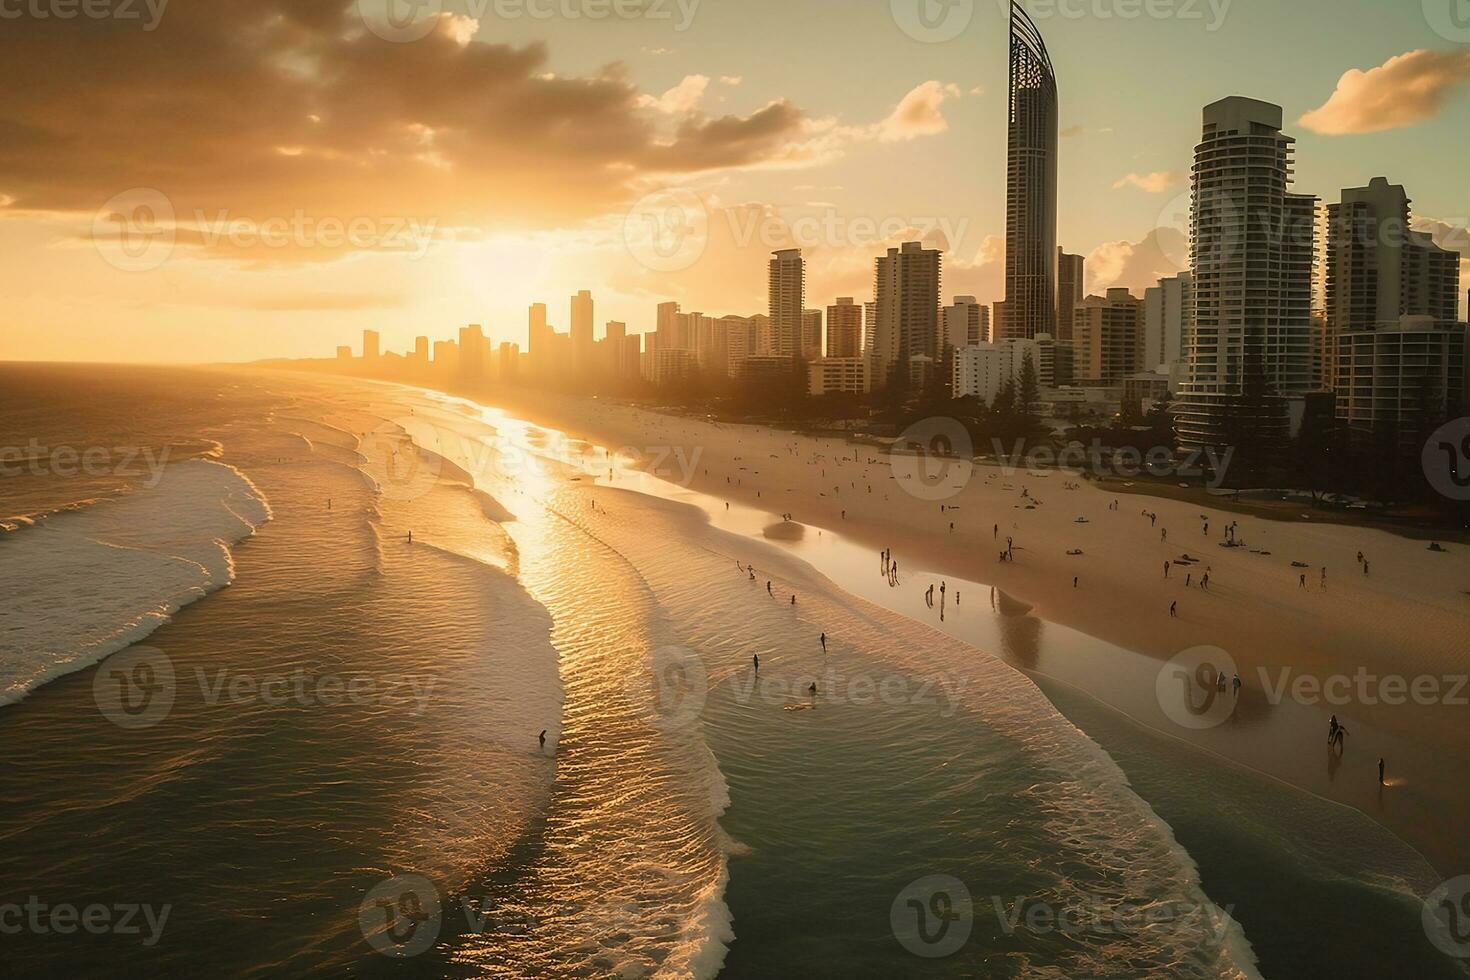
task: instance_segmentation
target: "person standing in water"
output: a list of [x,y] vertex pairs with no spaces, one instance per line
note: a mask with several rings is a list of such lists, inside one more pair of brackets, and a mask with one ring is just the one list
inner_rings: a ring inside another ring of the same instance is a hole
[[1385,761],[1381,756],[1378,762],[1378,777],[1379,785],[1381,786],[1385,784]]
[[754,671],[758,673],[760,665],[760,660],[758,654],[753,654],[753,663]]
[[544,749],[546,742],[547,730],[542,730],[539,736],[539,741],[540,747]]
[[827,638],[825,632],[823,632],[820,637],[821,646],[825,654],[827,651]]

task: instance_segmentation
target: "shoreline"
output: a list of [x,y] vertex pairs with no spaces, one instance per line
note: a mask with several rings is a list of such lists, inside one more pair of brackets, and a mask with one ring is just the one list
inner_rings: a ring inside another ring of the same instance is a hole
[[[872,547],[873,554],[897,537],[908,543],[896,553],[940,575],[959,576],[990,585],[1028,606],[1041,621],[1074,630],[1160,663],[1195,645],[1224,646],[1237,656],[1241,675],[1253,682],[1283,669],[1310,677],[1349,665],[1409,667],[1402,659],[1372,647],[1387,620],[1419,626],[1419,636],[1413,638],[1417,663],[1455,668],[1453,657],[1436,656],[1434,628],[1449,611],[1442,594],[1426,620],[1418,606],[1424,598],[1404,599],[1407,618],[1378,616],[1380,629],[1366,634],[1358,630],[1366,610],[1340,622],[1335,608],[1328,613],[1294,609],[1284,589],[1253,584],[1269,615],[1254,620],[1229,609],[1206,610],[1214,615],[1184,616],[1161,629],[1138,611],[1144,602],[1138,574],[1110,574],[1110,568],[1081,565],[1090,580],[1102,573],[1112,586],[1110,597],[1084,596],[1068,587],[1077,562],[1089,563],[1098,557],[1090,551],[1078,560],[1029,544],[1038,529],[1037,511],[1004,514],[1008,523],[1028,525],[1018,536],[1018,561],[998,564],[976,545],[972,526],[967,534],[937,533],[918,515],[934,505],[907,497],[886,500],[880,517],[865,513],[861,499],[843,518],[838,493],[830,498],[803,493],[796,521],[840,530],[845,537]],[[1428,864],[1447,876],[1457,874],[1470,857],[1465,846],[1457,843],[1452,812],[1464,813],[1468,794],[1436,771],[1445,745],[1470,745],[1462,726],[1455,723],[1470,709],[1448,704],[1406,706],[1351,704],[1334,711],[1362,735],[1323,779],[1303,752],[1300,762],[1282,766],[1279,746],[1223,744],[1199,739],[1190,732],[1159,729],[1116,702],[1089,694],[1134,722],[1333,803],[1353,807],[1420,852]],[[691,472],[688,488],[776,513],[791,504],[742,483],[721,483],[738,471],[744,453],[705,457],[703,451],[723,439],[759,439],[763,451],[804,440],[816,452],[831,452],[836,440],[750,426],[731,426],[634,408],[540,397],[533,404],[500,398],[493,404],[537,419],[572,436],[605,446],[638,444],[623,436],[671,434],[666,429],[702,427],[698,472]],[[1388,752],[1390,792],[1411,799],[1406,807],[1380,793],[1376,802],[1369,784],[1362,783],[1378,754],[1366,742],[1380,733],[1393,750]],[[1354,533],[1374,536],[1373,555],[1382,551],[1387,532],[1318,522],[1308,525],[1281,522],[1272,528],[1310,531],[1312,535]],[[1271,558],[1236,554],[1214,558],[1213,542],[1189,536],[1188,545],[1214,563],[1253,561],[1284,565],[1288,559],[1279,548]],[[1229,582],[1205,595],[1196,590],[1189,602],[1237,606],[1251,598]],[[800,475],[766,451],[760,457],[762,480],[780,477],[800,485]],[[1034,478],[1017,472],[1014,487],[1027,482],[1053,496],[1062,475]],[[995,491],[1002,478],[979,467],[967,490]],[[1331,654],[1340,641],[1351,648],[1352,661]],[[1080,486],[1078,492],[1093,492],[1096,505],[1107,492],[1094,486]],[[971,509],[966,501],[942,515],[947,520]],[[1304,715],[1313,709],[1288,702],[1288,715]],[[1313,589],[1301,591],[1313,601],[1320,599],[1314,580]],[[839,443],[861,457],[862,444]],[[1116,517],[1125,517],[1130,498],[1124,498]],[[1338,767],[1353,781],[1348,785],[1338,781]],[[1306,640],[1314,629],[1329,635]],[[1170,502],[1159,497],[1156,506],[1162,511]],[[1076,684],[1060,675],[1057,682]]]

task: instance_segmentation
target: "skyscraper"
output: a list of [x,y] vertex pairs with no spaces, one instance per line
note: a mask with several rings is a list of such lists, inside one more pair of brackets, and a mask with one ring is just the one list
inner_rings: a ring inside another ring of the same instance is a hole
[[594,303],[590,291],[582,290],[571,298],[570,311],[571,318],[570,323],[574,370],[579,373],[585,373],[593,367],[594,335]]
[[1195,152],[1191,222],[1191,270],[1194,292],[1194,324],[1189,338],[1187,379],[1181,386],[1175,417],[1179,443],[1188,449],[1227,444],[1227,428],[1249,432],[1264,446],[1285,443],[1289,413],[1280,400],[1305,393],[1312,385],[1311,295],[1316,197],[1289,192],[1294,139],[1281,133],[1282,108],[1245,97],[1229,97],[1204,108],[1202,139]]
[[799,349],[802,359],[809,361],[819,359],[822,355],[822,310],[803,310]]
[[876,318],[870,375],[874,388],[884,388],[895,365],[900,365],[906,377],[911,358],[922,356],[933,359],[938,355],[941,272],[941,253],[934,249],[925,249],[921,242],[907,242],[877,258],[875,276]]
[[944,308],[943,313],[941,347],[948,346],[958,349],[990,341],[989,318],[989,308],[978,303],[974,296],[956,296],[952,305]]
[[1145,291],[1145,337],[1143,369],[1173,374],[1175,367],[1183,362],[1190,322],[1193,314],[1193,298],[1190,272],[1181,272],[1177,276],[1160,279],[1157,285]]
[[827,307],[827,340],[826,353],[829,358],[850,358],[860,356],[862,340],[862,320],[863,308],[855,304],[854,298],[849,297],[837,298],[835,305]]
[[1056,339],[1066,341],[1072,338],[1074,308],[1084,297],[1085,260],[1083,256],[1066,253],[1058,247],[1058,277]]
[[1057,300],[1057,181],[1058,101],[1055,75],[1039,31],[1019,3],[1012,2],[1010,16],[1010,47],[1005,284],[1004,318],[997,318],[1001,337],[1032,338],[1039,334],[1056,334]]
[[1388,428],[1398,431],[1406,452],[1417,452],[1423,437],[1417,430],[1431,419],[1439,421],[1461,410],[1464,369],[1464,326],[1458,323],[1459,255],[1436,245],[1428,234],[1410,231],[1410,201],[1403,187],[1376,176],[1366,187],[1344,189],[1340,203],[1328,205],[1325,344],[1331,369],[1328,380],[1336,393],[1337,416],[1354,429],[1370,431]]
[[528,341],[527,350],[533,372],[543,374],[548,372],[551,362],[552,329],[547,323],[547,309],[544,303],[535,303],[530,306],[528,312]]
[[380,335],[378,331],[372,330],[363,330],[363,359],[370,362],[378,360],[380,356]]
[[1111,288],[1105,297],[1089,296],[1076,306],[1072,344],[1074,377],[1080,381],[1110,386],[1121,385],[1127,376],[1144,369],[1144,304],[1125,288]]
[[769,264],[769,315],[774,333],[770,355],[795,357],[799,351],[805,299],[805,263],[800,249],[788,249],[774,252]]

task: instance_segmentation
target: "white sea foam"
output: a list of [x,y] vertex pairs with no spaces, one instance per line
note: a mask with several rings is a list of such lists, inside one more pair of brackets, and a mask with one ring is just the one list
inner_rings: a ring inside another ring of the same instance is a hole
[[271,518],[264,495],[238,469],[210,460],[193,458],[168,467],[159,485],[39,517],[0,537],[0,593],[7,597],[6,629],[0,633],[0,705],[19,700],[44,683],[93,664],[152,633],[181,607],[229,584],[234,572],[230,548]]

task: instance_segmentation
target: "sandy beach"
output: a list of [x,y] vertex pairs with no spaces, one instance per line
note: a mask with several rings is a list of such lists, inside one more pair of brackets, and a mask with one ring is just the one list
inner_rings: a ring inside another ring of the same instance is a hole
[[[1071,473],[1014,471],[981,464],[944,500],[921,499],[906,491],[885,450],[840,439],[808,437],[770,428],[685,418],[629,406],[538,395],[504,405],[601,446],[633,449],[656,474],[695,490],[839,532],[872,547],[875,572],[880,549],[889,548],[901,564],[996,586],[1041,618],[1164,662],[1196,647],[1226,650],[1243,680],[1239,714],[1288,713],[1300,738],[1283,744],[1226,730],[1161,729],[1206,750],[1364,811],[1409,841],[1445,874],[1457,874],[1467,862],[1456,819],[1470,801],[1445,759],[1468,744],[1465,629],[1470,608],[1470,551],[1451,544],[1443,554],[1389,532],[1311,522],[1268,521],[1139,494],[1114,495]],[[1335,714],[1349,730],[1342,752],[1324,755],[1327,717]],[[1137,699],[1139,691],[1093,691],[1115,707]],[[1233,523],[1243,548],[1220,547],[1225,527]],[[1087,682],[1107,688],[1107,672],[1091,672]],[[999,561],[1007,538],[1014,540],[1014,560]],[[1386,785],[1380,788],[1375,767],[1385,757]]]

